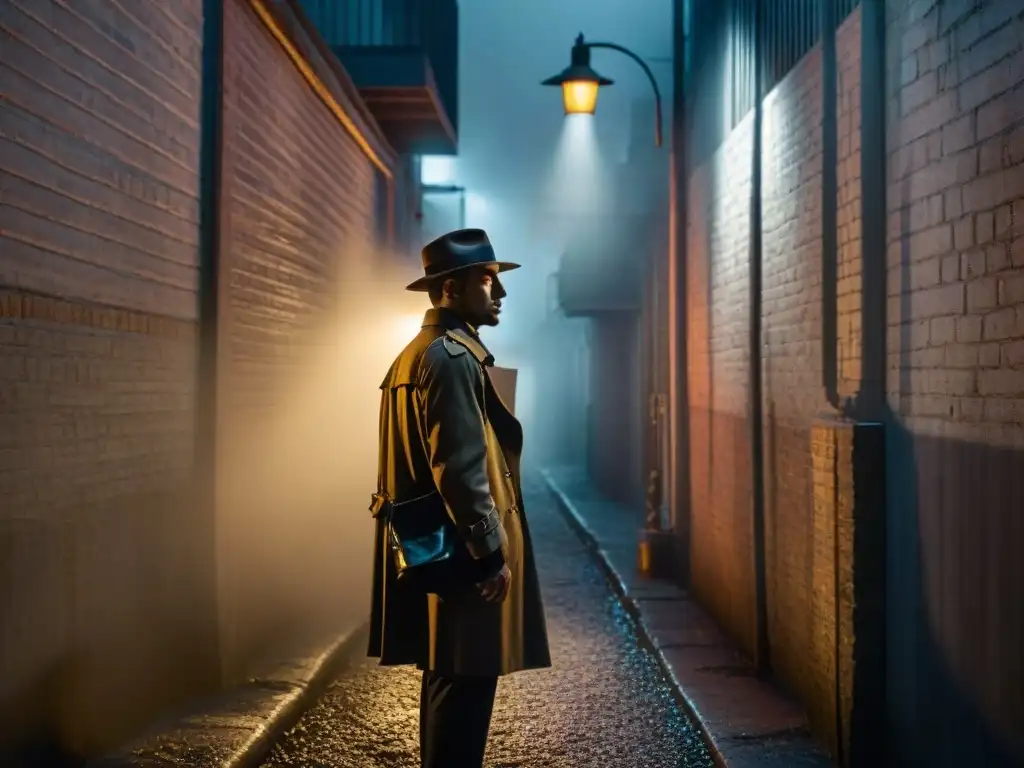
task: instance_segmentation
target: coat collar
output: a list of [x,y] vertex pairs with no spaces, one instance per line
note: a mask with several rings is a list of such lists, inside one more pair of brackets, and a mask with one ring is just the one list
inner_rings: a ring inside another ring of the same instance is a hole
[[468,348],[483,365],[493,365],[495,359],[480,338],[477,330],[452,311],[444,308],[432,308],[425,313],[422,328],[439,327],[444,329],[447,335],[458,341]]

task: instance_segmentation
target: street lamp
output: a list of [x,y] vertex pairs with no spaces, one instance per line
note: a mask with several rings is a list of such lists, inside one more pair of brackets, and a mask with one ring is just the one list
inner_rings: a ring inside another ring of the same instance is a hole
[[[663,500],[663,468],[658,426],[666,417],[665,397],[656,393],[653,339],[657,319],[652,312],[648,321],[651,343],[647,352],[649,403],[648,466],[646,470],[644,528],[640,531],[638,545],[638,570],[646,575],[665,578],[673,575],[674,532],[663,527],[661,516]],[[607,42],[587,42],[580,32],[572,48],[570,65],[560,73],[545,80],[541,84],[547,86],[561,86],[565,114],[594,114],[600,86],[612,85],[613,81],[598,74],[590,65],[590,49],[599,48],[615,50],[634,60],[644,71],[653,89],[655,98],[655,145],[660,148],[662,144],[662,105],[659,87],[648,65],[637,55],[623,46]]]
[[596,48],[615,50],[622,53],[635,61],[643,70],[651,83],[655,97],[655,143],[657,147],[662,147],[662,110],[661,95],[656,81],[648,65],[638,56],[627,48],[614,43],[585,41],[582,32],[577,37],[571,51],[571,61],[569,66],[560,73],[545,80],[541,84],[547,86],[560,86],[562,90],[565,114],[594,114],[600,86],[612,85],[613,81],[598,74],[590,65],[590,50]]

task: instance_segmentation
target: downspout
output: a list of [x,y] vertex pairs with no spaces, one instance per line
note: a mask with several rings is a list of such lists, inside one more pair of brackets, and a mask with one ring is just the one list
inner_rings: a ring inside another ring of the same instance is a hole
[[835,411],[841,407],[838,386],[837,291],[838,263],[837,210],[838,185],[837,108],[837,68],[835,4],[831,2],[820,3],[822,47],[822,153],[821,220],[822,276],[821,280],[822,374],[826,401]]
[[749,360],[749,374],[752,512],[753,562],[755,586],[755,663],[759,675],[766,676],[770,668],[767,617],[765,531],[765,520],[762,357],[761,353],[763,276],[762,271],[763,231],[762,196],[763,88],[761,59],[762,29],[762,1],[755,0],[753,26],[754,103],[750,220],[750,263],[749,286],[750,295]]
[[861,217],[862,255],[861,380],[857,400],[857,413],[861,420],[884,421],[886,400],[887,332],[887,298],[886,131],[886,4],[880,0],[862,0],[861,101],[861,160],[862,208]]
[[222,0],[203,0],[203,19],[199,178],[198,371],[196,406],[195,484],[197,519],[193,529],[195,559],[202,567],[200,597],[205,603],[200,610],[202,636],[196,646],[210,651],[199,658],[205,669],[199,674],[199,686],[213,690],[219,686],[224,675],[219,617],[219,580],[217,558],[217,460],[220,314],[222,284],[220,279],[222,246],[221,213],[223,162],[224,11]]
[[677,574],[685,586],[691,581],[690,562],[691,530],[690,489],[687,306],[688,172],[687,168],[686,97],[686,23],[687,0],[673,0],[673,75],[670,182],[671,218],[668,275],[668,347],[669,357],[668,384],[670,399],[667,410],[669,414],[669,458],[671,477],[669,492],[670,527],[676,532]]
[[[886,728],[890,720],[887,693],[887,623],[890,613],[887,572],[895,549],[900,557],[907,556],[894,542],[889,542],[891,502],[888,481],[890,460],[887,432],[893,418],[887,402],[888,307],[887,284],[887,85],[886,54],[887,50],[886,3],[881,0],[862,0],[861,7],[861,218],[862,257],[861,378],[854,414],[865,429],[874,428],[881,433],[875,442],[881,456],[875,455],[873,462],[866,449],[860,458],[874,477],[864,486],[866,516],[859,520],[854,536],[855,551],[885,553],[860,563],[854,589],[854,618],[860,633],[857,639],[861,663],[855,666],[854,690],[877,692],[851,714],[848,762],[852,765],[881,765],[891,758],[887,753],[890,744]],[[906,453],[898,460],[908,461]]]
[[[839,413],[837,311],[838,248],[837,215],[838,179],[836,19],[834,2],[825,2],[820,5],[822,115],[821,258],[821,315],[822,381],[826,401],[834,413]],[[845,753],[843,689],[841,613],[842,599],[839,499],[839,482],[834,482],[831,491],[832,497],[830,506],[833,512],[833,597],[834,704],[835,754],[839,765],[846,765]],[[832,453],[832,476],[838,479],[838,456]]]

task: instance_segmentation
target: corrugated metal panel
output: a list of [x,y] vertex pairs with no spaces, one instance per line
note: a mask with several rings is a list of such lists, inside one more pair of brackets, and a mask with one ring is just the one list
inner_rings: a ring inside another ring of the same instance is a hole
[[[706,157],[720,145],[726,134],[742,121],[754,106],[755,57],[754,22],[756,3],[760,1],[762,7],[761,54],[763,85],[762,95],[769,93],[820,40],[821,0],[697,0],[691,6],[691,61],[689,90],[692,115],[693,160],[698,161]],[[837,26],[859,5],[859,0],[833,0],[836,4]]]
[[303,8],[322,35],[333,46],[412,46],[421,44],[423,23],[423,0],[300,0]]

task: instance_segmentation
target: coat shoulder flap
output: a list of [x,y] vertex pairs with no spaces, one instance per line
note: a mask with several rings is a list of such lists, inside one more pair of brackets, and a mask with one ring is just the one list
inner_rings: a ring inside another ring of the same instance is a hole
[[448,329],[445,334],[443,343],[446,350],[453,357],[470,352],[481,365],[493,365],[494,358],[481,343],[460,329]]
[[417,381],[420,366],[425,350],[421,349],[411,349],[407,348],[392,364],[382,382],[380,386],[381,390],[399,388],[412,385]]

